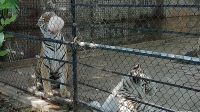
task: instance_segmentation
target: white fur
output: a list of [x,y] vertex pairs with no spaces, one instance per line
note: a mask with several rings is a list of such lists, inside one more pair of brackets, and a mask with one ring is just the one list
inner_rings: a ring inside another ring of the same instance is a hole
[[[100,103],[96,101],[91,102],[90,105],[93,107],[97,108],[102,111],[105,112],[167,112],[167,111],[154,107],[140,103],[138,103],[135,101],[130,100],[125,97],[133,98],[136,100],[153,105],[155,105],[158,107],[162,107],[144,100],[146,98],[144,97],[155,95],[156,91],[157,91],[155,82],[151,82],[146,85],[147,86],[142,85],[146,82],[142,79],[138,79],[133,80],[133,79],[127,76],[124,76],[122,79],[114,89],[113,88],[112,95],[111,93],[101,107],[100,104]],[[135,69],[131,71],[132,72],[128,74],[134,76],[139,76],[143,78],[151,79],[151,77],[146,75],[145,74],[141,72],[140,67],[139,69]],[[190,112],[188,111],[176,111],[171,109],[165,108],[166,109],[177,112]],[[145,88],[151,88],[151,91],[147,92],[146,93]],[[125,91],[123,93],[119,93],[123,91],[121,90]],[[130,82],[128,85],[127,82]],[[163,106],[162,108],[164,108]],[[127,89],[124,89],[125,88]]]

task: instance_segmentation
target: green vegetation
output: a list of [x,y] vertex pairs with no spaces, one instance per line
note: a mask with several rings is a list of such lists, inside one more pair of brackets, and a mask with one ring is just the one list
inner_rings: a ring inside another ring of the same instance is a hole
[[[1,22],[0,27],[0,47],[1,47],[3,42],[6,41],[3,39],[15,37],[13,35],[5,34],[2,32],[4,27],[5,26],[9,24],[15,20],[17,16],[17,12],[19,8],[16,0],[0,0],[0,24]],[[0,52],[0,56],[4,56],[9,50],[1,50]]]
[[63,108],[66,112],[70,112],[68,111],[72,110],[72,107],[68,104],[65,104],[63,107]]

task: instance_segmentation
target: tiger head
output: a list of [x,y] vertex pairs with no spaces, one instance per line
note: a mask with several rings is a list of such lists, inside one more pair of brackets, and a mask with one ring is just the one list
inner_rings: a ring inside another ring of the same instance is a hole
[[59,30],[60,30],[62,29],[64,25],[64,21],[53,12],[44,12],[46,13],[42,14],[38,21],[38,22],[39,23],[35,24],[39,26],[41,31],[44,35],[49,36],[53,34],[55,34],[56,30],[59,26]]
[[[141,69],[140,64],[137,64],[128,75],[134,76],[135,77],[124,76],[124,82],[127,82],[125,83],[124,84],[124,89],[130,91],[127,93],[131,93],[138,96],[140,98],[144,98],[146,95],[151,96],[155,94],[157,90],[157,86],[155,82],[150,81],[146,80],[145,79],[151,79],[151,77],[144,74]],[[146,78],[144,79],[142,79],[142,78]]]

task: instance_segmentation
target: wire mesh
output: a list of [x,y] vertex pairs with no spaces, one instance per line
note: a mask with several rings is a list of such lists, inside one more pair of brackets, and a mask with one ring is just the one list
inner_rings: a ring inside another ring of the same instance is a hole
[[[198,0],[180,0],[176,1],[172,0],[123,0],[73,0],[69,1],[61,0],[28,0],[28,2],[19,1],[21,9],[17,21],[6,28],[4,33],[13,34],[16,38],[6,41],[3,48],[12,48],[11,53],[4,57],[4,63],[0,63],[1,70],[0,72],[1,76],[0,81],[21,88],[27,88],[34,87],[34,80],[32,77],[36,72],[35,67],[40,59],[44,63],[52,62],[53,63],[64,63],[69,66],[69,73],[66,83],[49,77],[40,77],[41,80],[58,83],[67,87],[72,95],[69,99],[73,101],[74,110],[84,109],[78,104],[84,104],[95,110],[102,111],[150,111],[188,111],[199,112],[199,71],[200,67],[199,48],[200,39],[199,26],[199,7],[200,5]],[[39,17],[47,11],[53,12],[64,20],[65,25],[61,31],[65,40],[59,39],[41,38],[43,35],[37,25]],[[54,45],[67,46],[68,50],[67,55],[69,59],[64,59],[54,58],[55,55],[41,56],[40,51],[42,48],[41,44],[46,42]],[[133,69],[139,62],[142,69],[138,72]],[[158,89],[150,96],[146,95],[147,91],[153,90],[154,88]],[[141,73],[144,77],[129,76],[132,72],[136,74]],[[141,85],[137,85],[137,80],[141,80]],[[156,82],[156,86],[148,87]],[[127,79],[130,80],[126,86]],[[127,90],[127,85],[131,86]],[[136,90],[141,87],[141,91]],[[58,97],[54,94],[54,98]]]

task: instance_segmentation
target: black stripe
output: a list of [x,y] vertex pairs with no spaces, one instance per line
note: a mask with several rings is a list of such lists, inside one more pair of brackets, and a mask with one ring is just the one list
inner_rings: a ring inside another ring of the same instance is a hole
[[135,102],[135,105],[137,105],[136,110],[138,111],[142,104],[137,102]]
[[59,46],[56,50],[60,49],[62,45],[63,44],[59,44]]
[[65,52],[62,57],[59,59],[63,60],[66,55],[65,56]]
[[61,73],[58,73],[59,78],[62,78],[60,77],[64,78],[61,76]]
[[127,89],[126,87],[122,89],[126,90],[124,92],[128,91],[130,89]]
[[47,43],[49,42],[44,42],[45,45],[50,46],[52,45]]
[[44,42],[45,47],[51,49],[49,50],[54,51],[53,47],[54,48],[54,46],[51,46],[53,45],[46,43],[48,42]]
[[50,67],[44,63],[42,64],[46,65],[44,66],[50,69]]
[[[127,80],[124,81],[124,83],[126,83],[126,85],[128,85],[129,88],[132,86],[127,82]],[[132,81],[130,80],[130,81]],[[129,78],[130,79],[130,78]]]
[[[147,107],[148,109],[148,105],[142,104],[140,105],[144,105],[143,110],[144,111]],[[150,111],[149,109],[148,111]]]
[[[59,59],[62,60],[63,60],[66,55],[65,54],[67,53],[64,52],[63,56]],[[63,64],[59,67],[60,69],[63,65]],[[59,62],[59,64],[61,63],[63,62]],[[65,63],[64,62],[64,64],[65,64]]]
[[55,39],[57,38],[59,33],[58,33],[52,38]]
[[48,46],[45,47],[49,49],[52,51],[54,51],[54,49],[52,47]]
[[59,69],[65,65],[65,63],[64,63],[57,69]]
[[43,25],[45,24],[41,25],[41,29],[43,29],[44,31],[45,27],[44,29],[45,25]]

